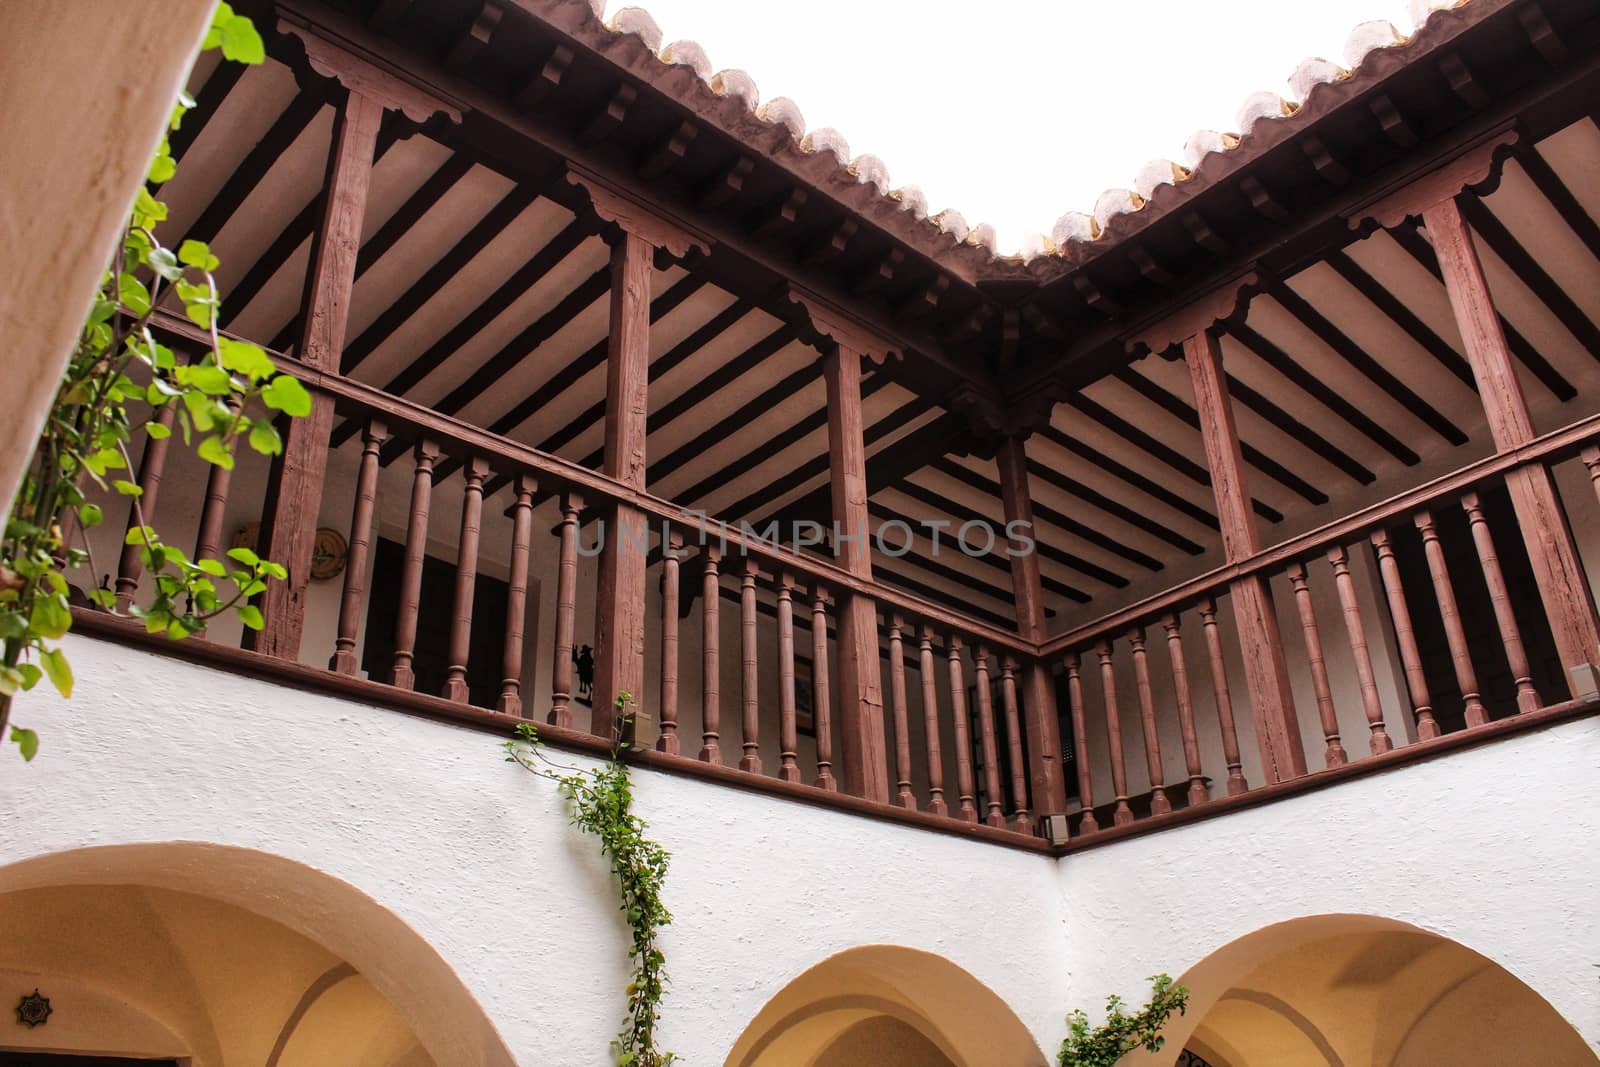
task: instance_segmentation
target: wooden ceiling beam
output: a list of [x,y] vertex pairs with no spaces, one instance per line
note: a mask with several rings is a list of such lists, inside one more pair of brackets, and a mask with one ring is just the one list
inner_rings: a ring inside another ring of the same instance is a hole
[[1049,424],[1037,432],[1046,441],[1085,460],[1131,488],[1213,530],[1220,530],[1218,517],[1205,508],[1173,492],[1168,488],[1096,449],[1083,440],[1070,436]]
[[1600,261],[1600,226],[1577,199],[1566,184],[1534,145],[1526,144],[1520,146],[1513,156],[1541,194],[1579,238],[1594,257]]
[[225,182],[198,217],[187,229],[185,238],[211,243],[241,207],[282,154],[304,133],[326,104],[319,88],[300,91],[229,175]]
[[574,50],[565,45],[557,45],[538,71],[517,93],[514,101],[517,109],[525,113],[534,112],[560,87],[575,56]]
[[1387,287],[1365,271],[1344,250],[1329,254],[1325,261],[1343,280],[1362,295],[1383,315],[1392,321],[1457,379],[1476,392],[1477,384],[1467,360],[1421,319]]
[[[869,513],[883,521],[899,522],[908,526],[915,532],[921,528],[920,523],[886,504],[869,499]],[[1077,588],[1050,576],[1041,576],[1041,585],[1052,593],[1078,603],[1088,603],[1090,599],[1088,594]],[[975,562],[1006,573],[1009,580],[1010,568],[1009,558],[999,551],[979,556],[962,556]],[[942,570],[955,570],[942,564],[933,565],[929,553],[914,551],[903,556],[890,556],[886,553],[879,554],[891,559],[904,559],[931,570],[936,566]],[[983,583],[986,588],[999,590],[995,595],[1010,603],[1014,596],[1008,583],[1004,589]],[[879,566],[875,557],[875,569]]]
[[168,132],[168,150],[175,163],[181,163],[184,156],[218,112],[231,92],[238,84],[247,68],[244,64],[221,61],[195,95],[195,107],[186,112],[178,129]]
[[1204,551],[1203,546],[1156,521],[1148,514],[1102,493],[1090,486],[1039,460],[1030,458],[1026,467],[1029,477],[1052,487],[1166,543],[1190,555],[1201,555]]

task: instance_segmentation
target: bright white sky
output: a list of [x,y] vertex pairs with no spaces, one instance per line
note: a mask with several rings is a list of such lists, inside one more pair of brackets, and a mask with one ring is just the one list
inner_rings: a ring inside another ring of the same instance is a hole
[[[920,184],[934,211],[955,207],[973,224],[988,222],[997,228],[1001,252],[1016,252],[1027,233],[1046,233],[1065,210],[1089,211],[1104,188],[1130,186],[1137,168],[1151,158],[1179,159],[1190,132],[1203,128],[1232,130],[1243,97],[1259,89],[1290,95],[1285,81],[1302,58],[1319,55],[1339,63],[1348,32],[1361,21],[1386,17],[1405,34],[1412,28],[1402,0],[729,0],[641,0],[664,32],[664,41],[691,39],[705,47],[715,69],[740,68],[753,75],[764,100],[787,95],[799,105],[809,128],[836,127],[856,154],[870,152],[885,159],[893,185]],[[607,17],[626,1],[610,0]]]

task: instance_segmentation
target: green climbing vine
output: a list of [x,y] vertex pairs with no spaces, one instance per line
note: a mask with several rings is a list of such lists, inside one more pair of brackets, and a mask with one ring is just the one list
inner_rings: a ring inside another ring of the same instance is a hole
[[[58,642],[72,627],[70,571],[89,568],[88,599],[109,611],[121,610],[142,620],[148,631],[178,639],[203,631],[208,621],[231,610],[246,627],[261,628],[262,613],[248,601],[286,570],[243,547],[229,551],[227,560],[191,559],[180,549],[163,541],[141,509],[142,487],[117,473],[133,470],[128,444],[141,432],[153,440],[170,437],[174,427],[207,463],[230,469],[240,440],[259,453],[278,454],[283,447],[273,419],[308,414],[311,397],[296,379],[280,374],[261,347],[219,335],[216,320],[220,299],[214,275],[219,261],[204,242],[185,239],[174,252],[154,234],[168,210],[153,192],[176,174],[177,164],[164,137],[69,358],[68,365],[0,538],[0,735],[8,734],[26,761],[37,755],[38,732],[10,722],[13,699],[45,678],[65,697],[71,697],[75,676]],[[124,543],[136,549],[155,592],[143,602],[122,602],[98,574],[88,532],[105,520],[102,507],[91,499],[96,489],[129,498],[132,517]],[[225,59],[253,65],[264,61],[264,44],[249,19],[220,3],[202,48],[220,48]],[[151,321],[167,296],[174,295],[185,316],[208,335],[205,350],[182,357],[156,340]],[[177,130],[194,101],[182,93],[170,117],[170,130]]]
[[1149,1004],[1131,1014],[1125,1012],[1121,997],[1113,994],[1106,999],[1106,1021],[1100,1027],[1091,1027],[1088,1016],[1079,1008],[1067,1015],[1069,1032],[1061,1047],[1058,1057],[1059,1067],[1112,1067],[1128,1053],[1142,1048],[1149,1052],[1158,1052],[1166,1043],[1161,1031],[1173,1013],[1184,1015],[1190,991],[1165,974],[1151,976],[1152,994]]
[[618,1067],[667,1067],[677,1061],[674,1053],[658,1051],[655,1036],[661,1013],[660,1006],[668,979],[658,935],[673,920],[661,896],[671,855],[647,835],[648,824],[632,811],[633,795],[629,766],[621,759],[634,700],[624,692],[617,697],[610,758],[602,768],[586,770],[554,762],[548,757],[533,723],[519,723],[516,739],[503,743],[507,760],[557,784],[568,803],[572,823],[600,839],[601,854],[608,858],[620,888],[621,906],[630,928],[632,976],[626,990],[630,1015],[611,1045]]

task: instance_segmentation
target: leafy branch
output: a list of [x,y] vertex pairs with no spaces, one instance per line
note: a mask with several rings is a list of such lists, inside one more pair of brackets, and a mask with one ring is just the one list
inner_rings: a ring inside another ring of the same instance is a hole
[[516,740],[505,742],[506,760],[556,784],[568,802],[572,822],[600,839],[601,851],[611,862],[611,870],[620,885],[621,905],[631,931],[630,958],[634,972],[626,990],[630,1014],[622,1030],[611,1043],[618,1067],[667,1067],[677,1061],[674,1054],[656,1049],[655,1036],[667,980],[664,957],[658,942],[659,932],[673,920],[661,897],[670,858],[668,851],[647,836],[648,823],[632,812],[633,797],[629,766],[620,758],[634,700],[625,692],[616,699],[617,714],[610,757],[604,768],[586,770],[551,761],[532,723],[519,723]]
[[1059,1067],[1113,1067],[1126,1054],[1141,1048],[1152,1053],[1161,1050],[1166,1040],[1160,1032],[1174,1012],[1181,1016],[1185,1013],[1190,991],[1165,974],[1151,976],[1152,994],[1149,1004],[1131,1014],[1125,1012],[1121,997],[1113,994],[1106,999],[1106,1021],[1100,1027],[1091,1027],[1088,1017],[1081,1009],[1076,1009],[1067,1016],[1069,1032],[1061,1047],[1058,1057]]
[[[155,589],[146,603],[126,602],[127,614],[142,619],[148,631],[179,639],[203,631],[210,620],[231,611],[248,627],[260,629],[265,620],[250,600],[287,571],[244,547],[227,552],[227,560],[193,559],[162,540],[144,512],[141,485],[117,473],[133,471],[128,445],[141,433],[153,441],[171,437],[174,427],[204,461],[231,470],[240,440],[260,454],[279,455],[283,445],[273,419],[309,414],[312,399],[296,378],[281,374],[261,347],[219,335],[216,320],[221,301],[214,275],[220,262],[203,241],[186,240],[171,250],[155,234],[169,212],[153,191],[176,175],[177,165],[164,136],[76,342],[0,540],[0,735],[7,726],[24,759],[32,760],[40,744],[36,731],[10,723],[13,700],[45,678],[67,698],[75,678],[58,642],[72,627],[69,572],[85,566],[97,574],[89,531],[105,522],[103,507],[89,498],[94,491],[129,497],[131,517],[126,538]],[[265,61],[264,45],[251,22],[220,2],[202,48],[220,48],[226,59],[250,65]],[[175,295],[186,317],[206,333],[206,349],[183,358],[156,340],[151,323],[163,300]],[[117,594],[100,584],[85,595],[108,612],[120,610]],[[170,117],[169,131],[176,131],[195,101],[182,93]]]

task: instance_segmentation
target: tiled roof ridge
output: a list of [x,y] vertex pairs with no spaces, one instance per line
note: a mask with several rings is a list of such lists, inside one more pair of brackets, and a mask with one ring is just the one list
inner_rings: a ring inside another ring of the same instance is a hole
[[[947,268],[967,277],[1055,274],[1112,247],[1191,192],[1212,185],[1260,149],[1279,143],[1323,107],[1314,107],[1336,86],[1353,87],[1406,63],[1416,43],[1427,36],[1441,13],[1465,7],[1494,9],[1497,0],[1410,0],[1411,33],[1407,36],[1385,19],[1359,23],[1347,37],[1341,65],[1319,57],[1302,60],[1287,80],[1292,99],[1267,90],[1247,95],[1238,115],[1239,132],[1197,131],[1185,143],[1182,162],[1156,158],[1138,169],[1130,189],[1110,189],[1100,195],[1090,212],[1067,212],[1056,221],[1050,233],[1027,237],[1019,254],[1000,255],[992,225],[972,225],[954,208],[930,214],[927,198],[917,185],[893,186],[884,162],[872,154],[851,155],[845,136],[829,126],[808,131],[798,104],[785,96],[762,101],[753,77],[739,69],[716,70],[702,46],[688,39],[663,44],[663,33],[646,9],[626,5],[604,19],[605,0],[538,0],[529,7],[577,9],[607,32],[598,50],[614,54],[634,41],[658,68],[650,80],[692,109],[718,121],[728,133],[766,155],[787,151],[802,161],[801,176],[830,189],[847,207],[911,240]],[[613,61],[643,59],[612,54]],[[689,77],[671,78],[673,70],[681,70]]]

